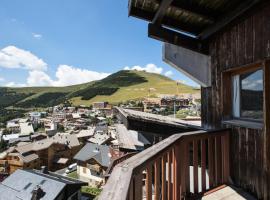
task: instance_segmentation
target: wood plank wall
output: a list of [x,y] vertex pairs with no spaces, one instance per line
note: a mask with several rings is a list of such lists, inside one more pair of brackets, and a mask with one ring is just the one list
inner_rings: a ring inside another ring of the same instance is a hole
[[[222,110],[221,75],[223,71],[236,67],[253,63],[263,60],[270,57],[270,1],[261,6],[237,22],[233,25],[211,39],[210,44],[210,50],[212,69],[212,88],[202,88],[202,121],[205,128],[209,129],[222,127]],[[270,148],[269,137],[270,132],[261,130],[248,129],[248,128],[233,127],[231,137],[231,176],[236,185],[240,186],[255,195],[260,199],[270,199],[270,182],[269,161],[268,148]]]

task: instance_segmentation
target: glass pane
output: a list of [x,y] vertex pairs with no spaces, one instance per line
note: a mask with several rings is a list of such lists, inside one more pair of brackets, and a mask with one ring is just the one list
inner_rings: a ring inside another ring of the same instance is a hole
[[240,90],[241,96],[241,100],[240,104],[241,110],[241,117],[245,118],[258,119],[263,119],[263,73],[262,69],[257,71],[240,75],[241,91]]

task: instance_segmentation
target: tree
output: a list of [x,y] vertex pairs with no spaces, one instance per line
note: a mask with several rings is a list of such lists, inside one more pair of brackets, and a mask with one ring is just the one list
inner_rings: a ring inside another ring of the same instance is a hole
[[0,146],[0,150],[2,153],[5,149],[6,151],[6,149],[8,146],[8,142],[4,140],[3,141],[3,136],[1,137]]
[[60,124],[58,124],[57,129],[58,132],[64,132],[65,130],[64,126]]

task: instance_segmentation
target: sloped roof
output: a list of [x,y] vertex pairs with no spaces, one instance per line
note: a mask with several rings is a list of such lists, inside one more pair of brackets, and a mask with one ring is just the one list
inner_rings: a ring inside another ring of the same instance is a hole
[[30,172],[22,170],[17,170],[6,179],[0,184],[0,200],[8,200],[31,199],[32,195],[32,192],[37,185],[40,185],[42,189],[45,193],[45,196],[42,197],[42,200],[51,200],[56,198],[59,193],[63,190],[66,184],[61,182],[56,181],[42,176],[40,176]]
[[95,144],[91,143],[87,143],[74,157],[75,160],[83,161],[83,162],[87,161],[91,159],[95,159],[99,164],[105,167],[108,167],[110,163],[111,157],[109,153],[110,153],[110,150],[108,146]]
[[61,134],[59,133],[55,135],[55,136],[41,140],[31,143],[24,145],[23,145],[16,147],[16,150],[21,153],[23,153],[31,151],[37,151],[48,148],[53,144],[64,144],[68,146],[70,148],[77,146],[81,145],[80,144],[76,136],[75,135],[65,134]]
[[143,135],[141,132],[132,130],[128,130],[123,124],[116,124],[117,135],[117,139],[120,147],[122,148],[134,150],[141,150],[143,149],[145,145],[147,145],[151,144]]
[[77,134],[76,135],[77,138],[89,137],[94,135],[94,130],[96,130],[92,127],[89,128],[91,129],[83,130],[82,130]]
[[64,190],[67,185],[72,185],[76,184],[80,186],[81,185],[87,185],[82,182],[57,175],[53,173],[44,174],[38,171],[30,170],[29,171],[25,170],[17,170],[3,181],[0,185],[0,200],[12,200],[31,199],[32,195],[32,191],[34,190],[37,185],[39,185],[45,194],[42,198],[42,200],[51,200],[56,198],[60,192]]

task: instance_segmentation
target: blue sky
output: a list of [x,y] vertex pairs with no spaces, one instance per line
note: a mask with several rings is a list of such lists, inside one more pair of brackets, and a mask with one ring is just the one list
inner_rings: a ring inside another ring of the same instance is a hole
[[63,86],[102,78],[127,66],[131,69],[134,65],[138,69],[144,69],[147,65],[147,70],[168,75],[175,80],[184,80],[186,83],[194,85],[195,83],[162,61],[162,43],[147,37],[147,22],[132,17],[128,17],[128,0],[24,0],[2,0],[0,8],[0,85],[17,86],[48,85]]

